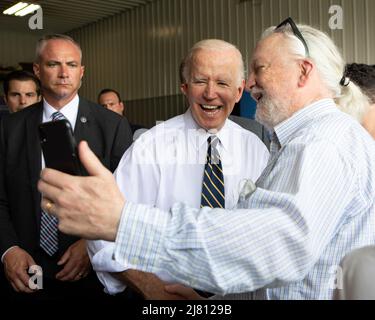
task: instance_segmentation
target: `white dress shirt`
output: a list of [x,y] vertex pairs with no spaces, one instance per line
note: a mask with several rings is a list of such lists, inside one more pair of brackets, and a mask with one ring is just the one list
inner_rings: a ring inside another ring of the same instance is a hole
[[65,118],[69,121],[73,129],[74,129],[78,112],[79,101],[79,97],[77,94],[69,103],[59,110],[56,109],[52,106],[44,99],[43,100],[43,123],[52,120],[52,114],[58,111],[63,114]]
[[[203,176],[208,145],[207,140],[211,134],[196,124],[189,109],[186,113],[171,119],[156,126],[138,138],[126,152],[120,162],[114,174],[118,185],[127,200],[138,203],[150,205],[165,210],[169,210],[175,202],[183,202],[192,207],[200,208]],[[257,180],[267,163],[269,155],[267,148],[256,135],[244,129],[230,120],[226,120],[225,124],[221,130],[216,134],[221,141],[217,148],[221,157],[225,188],[225,208],[232,209],[239,200],[239,190],[246,179]],[[120,272],[126,269],[123,265],[117,264],[112,258],[114,243],[102,241],[90,241],[88,247],[94,269],[109,293],[115,293],[123,290],[125,286],[108,274],[100,272],[102,271]]]
[[340,274],[338,268],[340,261],[346,254],[354,249],[375,243],[375,142],[362,126],[349,116],[339,111],[333,100],[325,99],[305,107],[277,126],[271,144],[271,155],[267,166],[256,183],[256,190],[242,196],[235,210],[212,209],[194,209],[183,203],[176,203],[169,212],[147,205],[125,203],[115,243],[114,258],[118,264],[128,268],[157,274],[162,278],[221,295],[247,292],[253,292],[254,299],[331,299]]

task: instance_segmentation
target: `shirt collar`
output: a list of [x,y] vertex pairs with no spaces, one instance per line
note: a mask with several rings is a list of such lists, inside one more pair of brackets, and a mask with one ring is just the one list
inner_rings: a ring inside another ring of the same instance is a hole
[[71,101],[59,110],[56,109],[52,106],[44,99],[43,100],[43,122],[50,121],[52,120],[52,114],[56,112],[57,111],[61,112],[68,121],[69,121],[73,128],[75,127],[76,117],[77,119],[79,101],[79,97],[77,94]]
[[335,103],[332,99],[322,99],[307,106],[294,113],[291,117],[282,122],[276,126],[275,125],[274,131],[277,137],[281,147],[286,144],[294,137],[296,132],[302,128],[306,127],[310,122],[315,121],[316,115],[322,115],[327,114],[338,111],[337,105]]
[[195,146],[198,151],[202,146],[202,145],[207,144],[207,140],[211,135],[215,135],[219,138],[220,142],[220,146],[224,148],[224,150],[228,151],[230,146],[230,141],[229,136],[231,128],[233,125],[231,121],[227,119],[226,120],[223,127],[215,134],[211,133],[204,129],[199,126],[194,119],[192,115],[191,108],[190,108],[183,114],[185,125],[187,132],[192,129],[196,130],[196,135],[189,135],[189,141],[191,145]]

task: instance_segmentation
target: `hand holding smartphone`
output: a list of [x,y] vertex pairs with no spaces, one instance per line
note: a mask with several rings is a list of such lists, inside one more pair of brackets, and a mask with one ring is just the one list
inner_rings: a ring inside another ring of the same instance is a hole
[[65,119],[60,120],[42,123],[39,126],[39,134],[41,146],[43,152],[46,168],[50,168],[58,170],[71,175],[82,175],[81,165],[79,160],[76,142],[73,133],[70,123]]

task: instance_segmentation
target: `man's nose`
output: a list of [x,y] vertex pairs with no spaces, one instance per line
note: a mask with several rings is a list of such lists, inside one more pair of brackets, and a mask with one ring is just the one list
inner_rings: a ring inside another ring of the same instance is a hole
[[256,81],[255,76],[253,72],[250,72],[249,76],[246,83],[246,90],[250,91],[256,84]]
[[20,104],[23,105],[27,103],[27,101],[26,96],[21,94],[19,100]]
[[210,100],[212,100],[216,98],[216,91],[215,86],[212,82],[208,83],[207,84],[204,91],[204,98]]
[[60,77],[64,78],[68,76],[68,67],[66,65],[62,64],[60,67],[59,74]]

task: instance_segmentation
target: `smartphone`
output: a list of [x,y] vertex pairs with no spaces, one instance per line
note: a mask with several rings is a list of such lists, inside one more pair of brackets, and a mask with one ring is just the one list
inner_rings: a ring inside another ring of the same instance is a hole
[[42,123],[39,126],[39,136],[42,150],[45,162],[45,167],[55,169],[71,175],[82,175],[82,167],[79,160],[77,146],[70,123],[65,119],[60,120]]

